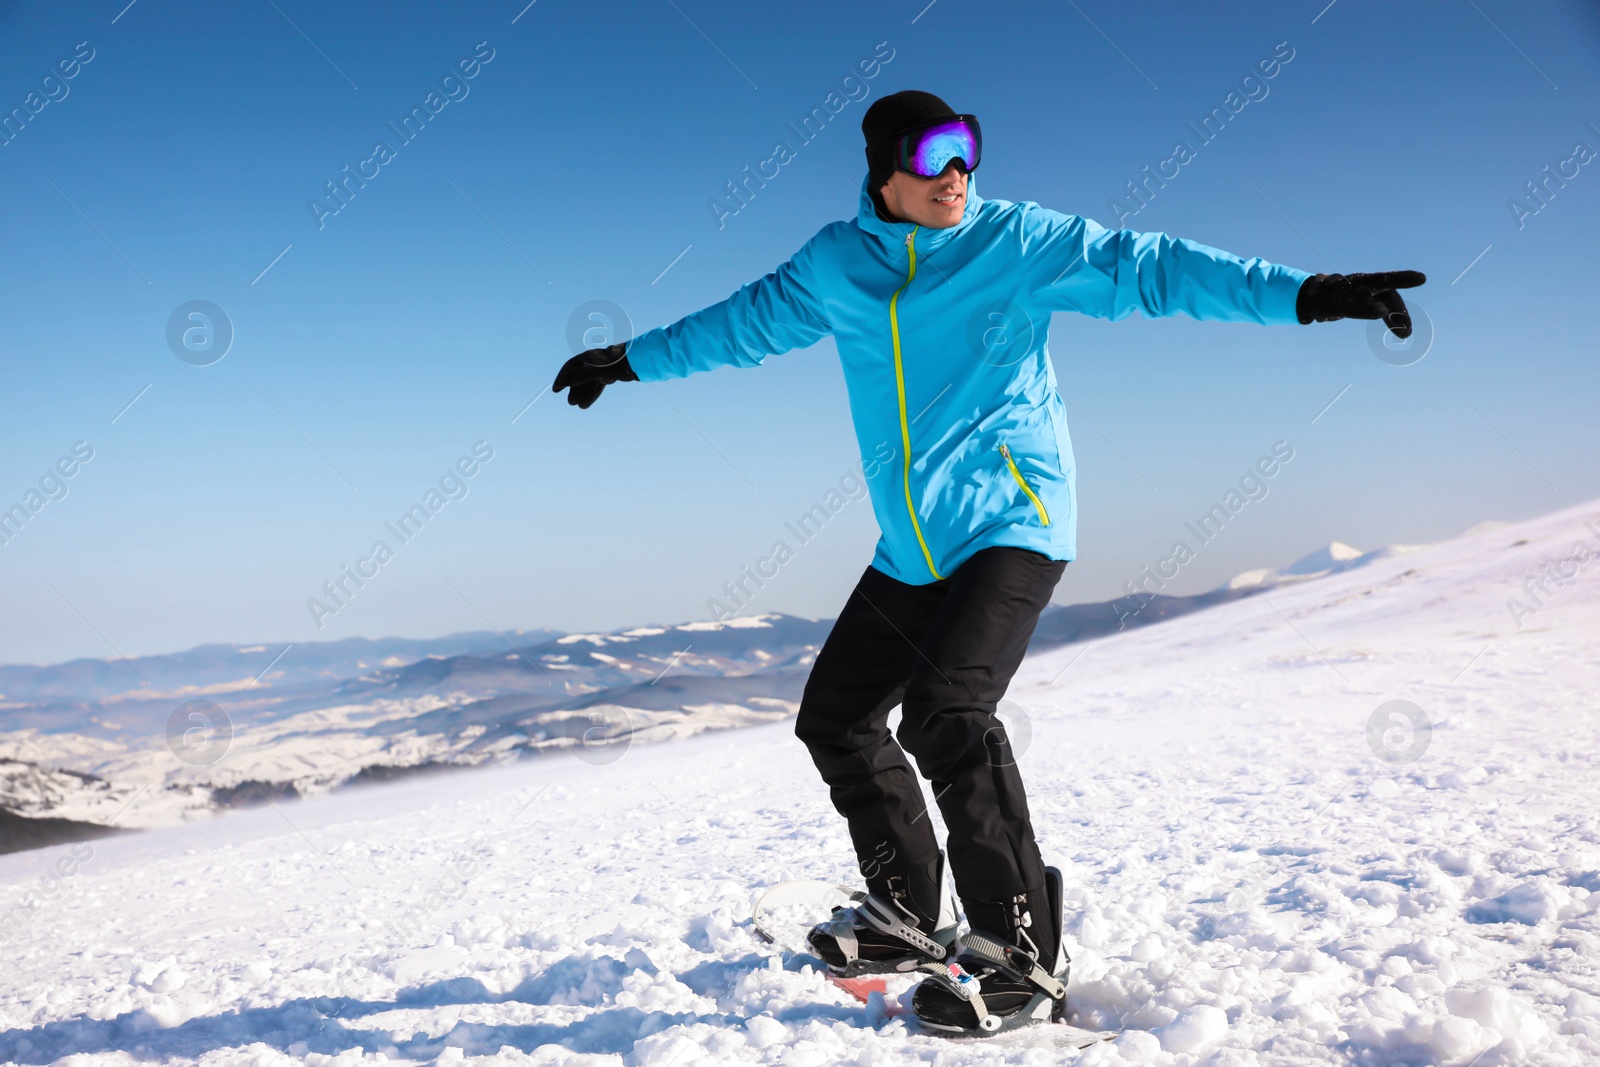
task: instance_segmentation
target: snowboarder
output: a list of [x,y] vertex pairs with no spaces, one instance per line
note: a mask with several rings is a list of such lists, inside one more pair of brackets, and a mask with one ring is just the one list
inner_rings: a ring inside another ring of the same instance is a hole
[[[841,359],[861,455],[880,459],[869,489],[882,538],[815,661],[795,724],[850,832],[870,896],[811,931],[812,948],[840,975],[926,969],[912,1006],[923,1026],[981,1035],[1063,1015],[1067,961],[1061,946],[1061,877],[1041,860],[1014,754],[996,711],[1063,570],[1076,555],[1075,465],[1046,340],[1052,312],[1072,311],[1108,319],[1185,313],[1197,319],[1282,324],[1382,318],[1399,339],[1412,327],[1398,290],[1423,284],[1420,272],[1316,275],[1160,234],[1115,230],[1032,203],[981,199],[974,184],[983,146],[979,123],[928,92],[904,91],[877,100],[862,118],[868,168],[855,219],[828,224],[777,270],[715,305],[625,343],[581,353],[563,365],[552,387],[587,409],[610,383],[680,377],[726,365],[749,367],[832,334]],[[970,928],[952,961],[955,928],[941,852],[907,754],[929,782],[948,829],[948,864]],[[902,718],[894,735],[886,723],[897,704]]]

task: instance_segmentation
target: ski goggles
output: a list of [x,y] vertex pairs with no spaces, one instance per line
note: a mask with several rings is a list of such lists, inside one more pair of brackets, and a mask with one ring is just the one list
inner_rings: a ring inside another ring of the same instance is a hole
[[978,167],[981,158],[982,136],[977,118],[972,115],[958,115],[952,118],[908,128],[901,131],[895,137],[895,169],[927,179],[940,176],[952,160],[960,160],[968,174]]

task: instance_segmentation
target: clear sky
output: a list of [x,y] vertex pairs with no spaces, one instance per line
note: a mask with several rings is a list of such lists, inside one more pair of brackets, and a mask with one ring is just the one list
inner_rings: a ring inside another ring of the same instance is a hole
[[[1363,323],[1281,328],[1056,316],[1050,340],[1080,460],[1081,551],[1056,594],[1062,603],[1114,597],[1280,440],[1295,456],[1168,587],[1192,593],[1254,566],[1282,564],[1335,538],[1362,547],[1445,538],[1483,519],[1519,519],[1600,495],[1594,319],[1600,168],[1574,149],[1600,150],[1600,28],[1584,4],[1469,0],[1184,4],[899,2],[762,5],[706,0],[465,4],[117,1],[0,6],[0,193],[4,198],[0,507],[38,505],[0,547],[0,661],[161,652],[208,641],[277,641],[543,626],[577,629],[692,619],[857,462],[832,343],[677,383],[613,388],[587,413],[541,392],[568,354],[568,321],[588,301],[612,301],[642,330],[712,303],[779,264],[826,222],[853,215],[863,164],[858,123],[869,101],[901,88],[927,88],[984,121],[979,192],[1113,221],[1112,198],[1187,141],[1194,155],[1127,223],[1314,270],[1424,269],[1431,281],[1414,299],[1434,326],[1431,349],[1378,359]],[[831,616],[870,557],[876,533],[867,503],[851,502],[761,590],[749,608]],[[383,539],[394,553],[318,630],[306,603]],[[783,139],[796,156],[721,225],[710,202]],[[404,544],[385,529],[444,478],[443,507]],[[805,145],[786,127],[836,93],[837,115]],[[1238,111],[1207,144],[1189,124],[1231,102]],[[215,363],[226,323],[187,319],[191,300],[220,307],[234,336]]]

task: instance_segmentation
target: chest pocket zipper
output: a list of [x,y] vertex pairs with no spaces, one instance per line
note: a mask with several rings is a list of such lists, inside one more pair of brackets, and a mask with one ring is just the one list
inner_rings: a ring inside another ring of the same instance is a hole
[[1042,525],[1048,527],[1051,523],[1048,513],[1042,502],[1024,478],[1013,458],[1008,446],[1002,443],[998,449],[1004,458],[1012,476],[1036,509]]

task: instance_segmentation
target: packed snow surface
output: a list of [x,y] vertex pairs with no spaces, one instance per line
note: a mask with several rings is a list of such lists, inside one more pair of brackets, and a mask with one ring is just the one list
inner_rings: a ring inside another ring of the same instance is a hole
[[24,1063],[362,1064],[383,1062],[903,1064],[1592,1064],[1600,1061],[1600,667],[1600,504],[1397,555],[1155,626],[1040,654],[1024,664],[1004,712],[1019,748],[1044,849],[1065,871],[1073,1023],[1124,1034],[1082,1052],[1055,1047],[1045,1026],[988,1042],[950,1042],[868,1009],[754,936],[747,918],[755,891],[786,879],[853,880],[846,836],[789,725],[760,726],[673,743],[592,749],[243,812],[219,820],[0,858],[0,1059]]

